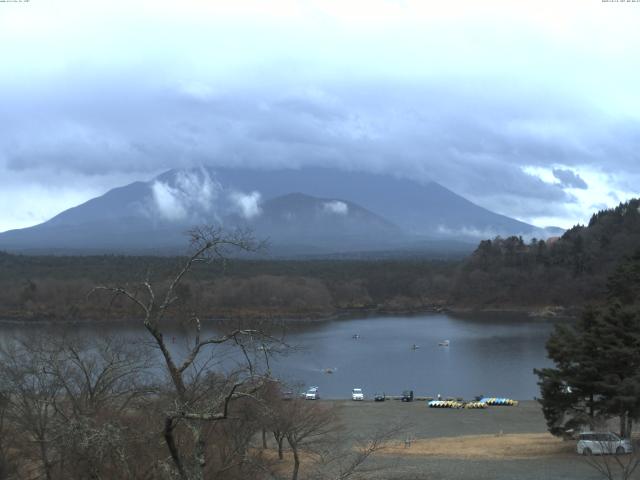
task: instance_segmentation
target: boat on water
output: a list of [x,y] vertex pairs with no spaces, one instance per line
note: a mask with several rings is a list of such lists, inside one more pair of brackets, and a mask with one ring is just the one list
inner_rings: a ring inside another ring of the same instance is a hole
[[419,345],[415,344],[412,344],[411,349],[412,350],[416,350],[420,348]]
[[439,346],[448,347],[450,344],[449,340],[443,340],[438,343]]

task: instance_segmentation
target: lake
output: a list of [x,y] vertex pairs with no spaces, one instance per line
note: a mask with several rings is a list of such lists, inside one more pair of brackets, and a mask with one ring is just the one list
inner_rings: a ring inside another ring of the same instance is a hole
[[[398,396],[403,389],[413,389],[416,395],[471,398],[477,395],[508,397],[521,400],[530,399],[539,394],[533,369],[552,365],[546,357],[545,342],[553,328],[553,323],[514,314],[477,314],[460,316],[434,313],[408,316],[376,316],[354,319],[291,324],[287,326],[286,343],[298,347],[286,356],[273,358],[271,365],[275,375],[301,388],[312,385],[318,385],[322,398],[348,398],[353,387],[363,387],[366,396],[371,397],[376,391]],[[134,324],[83,324],[74,326],[72,330],[90,335],[118,334],[132,342],[145,335],[142,325]],[[15,334],[32,335],[35,329],[45,329],[49,335],[61,327],[26,326],[0,323],[0,332],[5,339]],[[171,338],[172,348],[177,352],[185,339],[184,331],[177,326],[168,330],[166,338]],[[234,361],[228,354],[219,357],[220,365],[227,367]],[[438,345],[445,340],[449,341],[448,347]],[[325,373],[330,368],[334,373]]]

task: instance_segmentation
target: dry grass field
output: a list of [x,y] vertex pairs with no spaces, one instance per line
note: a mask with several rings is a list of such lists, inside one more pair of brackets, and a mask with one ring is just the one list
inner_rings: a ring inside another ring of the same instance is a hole
[[403,456],[423,456],[456,459],[479,459],[496,460],[538,458],[543,459],[547,457],[571,454],[576,450],[573,443],[564,441],[545,433],[524,433],[522,434],[488,435],[473,435],[414,440],[408,444],[401,442],[391,445],[382,452],[384,455]]

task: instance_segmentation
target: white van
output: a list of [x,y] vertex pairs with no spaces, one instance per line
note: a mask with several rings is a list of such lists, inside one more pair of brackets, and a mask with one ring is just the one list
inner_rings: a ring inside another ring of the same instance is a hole
[[633,449],[630,440],[621,438],[616,434],[612,432],[584,432],[579,435],[577,446],[577,453],[583,455],[602,454],[621,454],[632,453]]
[[309,388],[305,394],[305,399],[310,400],[316,400],[320,399],[318,390],[319,390],[317,386],[314,386]]

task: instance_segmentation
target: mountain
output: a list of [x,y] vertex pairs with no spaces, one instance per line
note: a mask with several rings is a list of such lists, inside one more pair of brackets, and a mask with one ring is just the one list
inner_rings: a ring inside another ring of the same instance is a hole
[[187,170],[170,170],[147,182],[137,182],[111,190],[101,196],[63,212],[44,223],[28,228],[0,233],[0,248],[11,251],[34,252],[124,252],[171,253],[183,249],[186,242],[185,233],[194,225],[206,223],[221,224],[228,228],[249,227],[259,238],[270,238],[271,251],[278,255],[321,254],[354,251],[425,250],[437,245],[470,251],[477,240],[498,235],[519,235],[545,237],[555,234],[485,209],[468,201],[435,182],[422,183],[390,176],[323,168],[272,171],[200,168]]
[[[266,199],[296,191],[319,197],[344,198],[364,206],[379,215],[393,222],[409,233],[430,237],[466,237],[474,242],[482,238],[512,234],[550,236],[536,227],[490,211],[471,202],[435,182],[421,183],[417,181],[381,174],[316,167],[311,168],[271,170],[216,169],[214,176],[221,184],[238,191],[258,191]],[[158,178],[162,181],[170,182],[176,171],[169,171]]]

